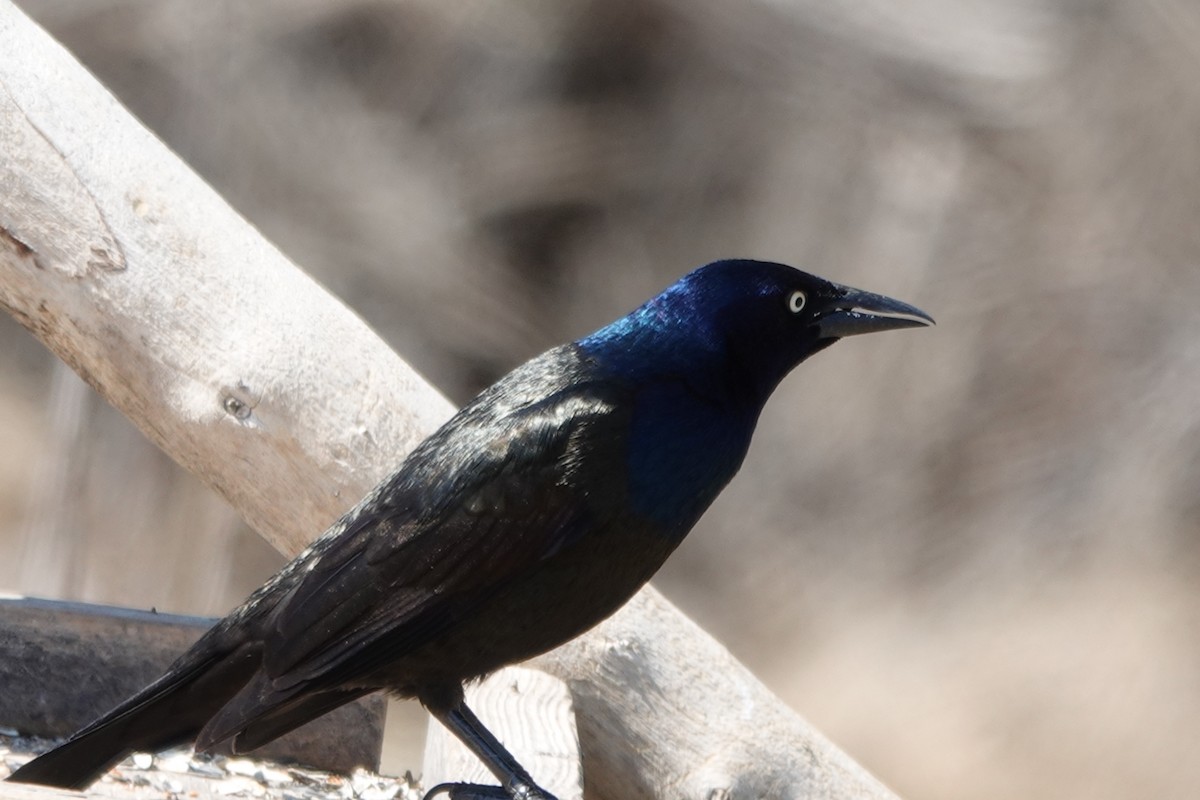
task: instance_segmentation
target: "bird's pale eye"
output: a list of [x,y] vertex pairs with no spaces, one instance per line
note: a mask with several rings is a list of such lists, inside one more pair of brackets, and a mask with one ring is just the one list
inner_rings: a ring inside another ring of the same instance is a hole
[[805,293],[799,290],[793,290],[787,298],[787,306],[790,312],[794,313],[798,313],[804,308],[806,301],[806,297]]

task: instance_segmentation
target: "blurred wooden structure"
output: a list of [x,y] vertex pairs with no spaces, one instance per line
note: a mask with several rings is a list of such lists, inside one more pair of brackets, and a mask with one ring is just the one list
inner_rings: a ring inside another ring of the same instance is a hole
[[[15,729],[25,735],[49,738],[66,737],[154,680],[212,624],[213,620],[83,604],[21,598],[0,598],[0,713],[0,726]],[[359,766],[378,771],[386,706],[383,697],[373,695],[337,709],[260,749],[254,756],[301,764],[334,772],[349,772]]]

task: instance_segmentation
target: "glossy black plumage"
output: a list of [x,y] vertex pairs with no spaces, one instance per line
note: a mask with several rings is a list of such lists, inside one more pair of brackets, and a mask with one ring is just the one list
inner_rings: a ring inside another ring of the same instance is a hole
[[82,788],[133,749],[157,749],[193,739],[200,750],[231,739],[238,750],[252,749],[349,700],[379,688],[419,699],[482,757],[513,797],[547,797],[461,703],[461,683],[566,642],[610,614],[649,579],[740,466],[761,407],[778,381],[796,364],[846,334],[927,324],[930,318],[908,305],[842,287],[778,264],[719,262],[692,273],[628,316],[580,340],[534,358],[486,390],[408,456],[401,467],[296,559],[196,643],[162,678],[55,749],[17,771],[11,779]]

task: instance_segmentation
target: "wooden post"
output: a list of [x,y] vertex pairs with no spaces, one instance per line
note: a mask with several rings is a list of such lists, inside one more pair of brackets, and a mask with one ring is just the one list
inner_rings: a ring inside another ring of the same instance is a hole
[[[583,781],[575,716],[570,693],[565,683],[542,671],[521,667],[509,667],[490,676],[480,683],[467,687],[466,703],[541,785],[561,800],[583,800]],[[427,789],[444,782],[469,782],[494,785],[496,780],[464,745],[435,720],[430,720],[421,780]]]

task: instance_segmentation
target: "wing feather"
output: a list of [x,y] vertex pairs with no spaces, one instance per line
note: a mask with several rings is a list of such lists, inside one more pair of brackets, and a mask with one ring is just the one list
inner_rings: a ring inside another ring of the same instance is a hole
[[264,669],[276,690],[285,691],[311,682],[342,683],[384,661],[439,636],[487,598],[534,567],[587,527],[588,506],[568,477],[573,464],[567,453],[608,425],[612,405],[577,387],[515,411],[500,420],[465,410],[460,425],[448,427],[418,449],[381,495],[387,502],[366,503],[369,513],[362,510],[306,564],[273,612],[264,655]]

